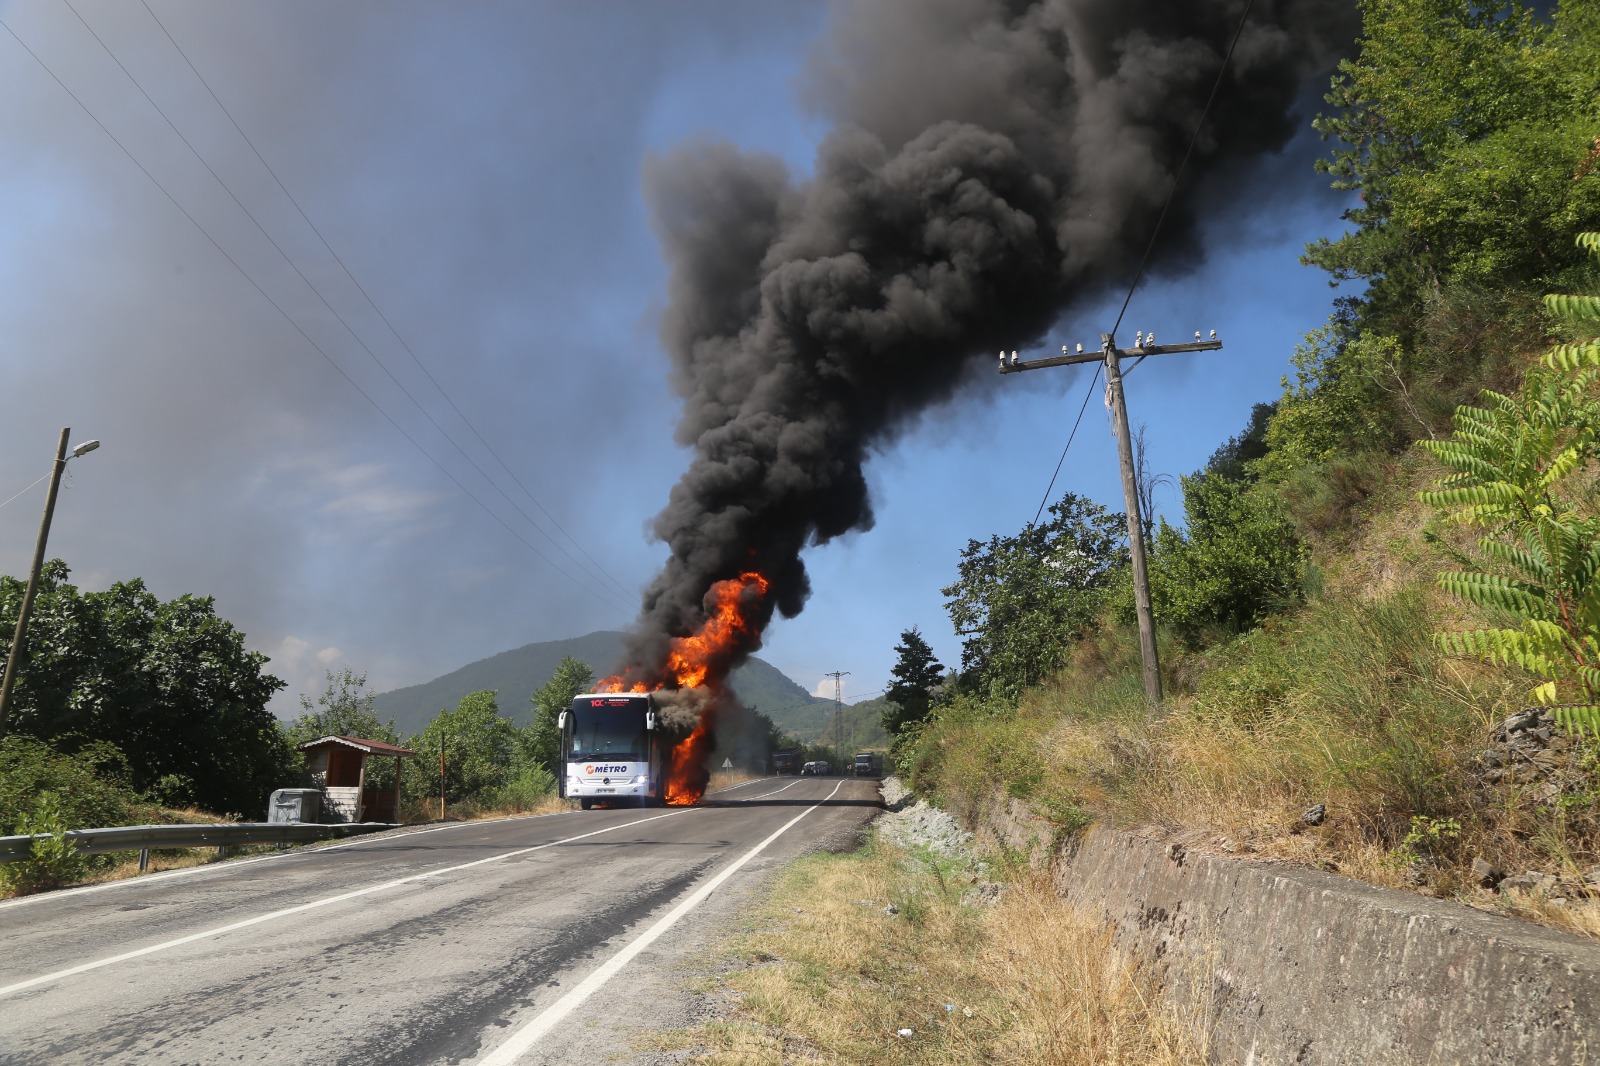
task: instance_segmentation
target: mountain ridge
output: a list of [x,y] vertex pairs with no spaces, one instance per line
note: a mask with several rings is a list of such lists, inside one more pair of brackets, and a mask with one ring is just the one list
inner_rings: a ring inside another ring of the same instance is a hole
[[[420,732],[441,709],[454,708],[461,697],[475,691],[496,690],[502,714],[523,726],[531,722],[531,695],[547,682],[562,658],[570,655],[590,665],[602,677],[625,657],[625,633],[602,630],[565,640],[533,642],[471,662],[425,682],[375,694],[378,717],[391,719],[402,736]],[[833,701],[812,694],[768,662],[754,656],[730,675],[729,685],[746,707],[769,715],[780,727],[806,741],[818,739],[827,726]]]

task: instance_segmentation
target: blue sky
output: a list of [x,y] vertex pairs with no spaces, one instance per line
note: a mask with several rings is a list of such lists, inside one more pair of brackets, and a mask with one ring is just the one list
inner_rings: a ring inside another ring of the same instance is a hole
[[[795,81],[828,16],[823,5],[223,4],[151,0],[150,6],[411,351],[395,340],[140,5],[74,0],[76,8],[373,354],[369,356],[178,138],[61,0],[0,4],[0,16],[238,265],[237,269],[10,35],[0,31],[0,151],[9,163],[0,174],[0,388],[12,401],[0,430],[0,499],[46,473],[60,426],[105,447],[72,463],[50,542],[86,589],[138,575],[159,595],[208,594],[289,684],[274,707],[288,714],[330,667],[366,671],[378,689],[411,684],[519,644],[626,626],[665,553],[646,530],[689,458],[671,439],[678,408],[655,330],[667,280],[639,189],[644,161],[688,140],[723,140],[776,154],[803,175],[826,125],[800,103]],[[877,525],[808,553],[814,595],[799,618],[774,622],[762,655],[810,689],[841,669],[847,698],[866,698],[884,687],[900,630],[918,624],[946,665],[960,658],[940,597],[967,539],[1014,532],[1034,516],[1089,379],[1078,369],[982,380],[877,455],[869,467]],[[1297,339],[1328,316],[1334,292],[1297,258],[1305,242],[1339,230],[1339,202],[1309,165],[1319,147],[1308,129],[1260,181],[1207,218],[1208,262],[1182,277],[1154,277],[1135,295],[1122,333],[1151,328],[1165,341],[1216,328],[1224,351],[1148,361],[1128,378],[1130,418],[1147,426],[1153,470],[1188,474],[1245,424],[1252,404],[1275,397]],[[1099,399],[1093,401],[1057,485],[1121,510],[1114,446]],[[40,485],[0,509],[0,569],[25,574],[44,493]],[[1116,316],[1117,298],[1072,313],[1049,343],[1092,342]],[[1169,521],[1181,517],[1175,491],[1156,494]]]

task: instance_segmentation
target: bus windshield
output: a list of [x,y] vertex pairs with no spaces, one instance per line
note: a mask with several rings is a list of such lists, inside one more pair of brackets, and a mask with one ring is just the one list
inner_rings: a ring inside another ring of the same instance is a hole
[[621,706],[592,706],[599,700],[577,700],[572,710],[572,724],[570,756],[576,758],[606,757],[613,759],[643,760],[647,757],[645,718],[647,703],[643,700],[630,700]]

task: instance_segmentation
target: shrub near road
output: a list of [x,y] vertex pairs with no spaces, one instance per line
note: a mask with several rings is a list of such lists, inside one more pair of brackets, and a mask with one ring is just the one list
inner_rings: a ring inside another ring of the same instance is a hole
[[1173,1066],[1204,1063],[1204,1047],[1174,1015],[1164,1013],[1152,988],[1111,949],[1109,931],[1056,898],[1048,880],[1025,872],[996,900],[977,889],[978,871],[966,860],[923,849],[907,850],[878,838],[855,855],[813,854],[791,865],[740,946],[744,963],[726,980],[739,1005],[735,1016],[677,1035],[668,1043],[697,1043],[706,1066],[751,1066],[803,1059],[855,1064],[1059,1064],[1063,1066]]

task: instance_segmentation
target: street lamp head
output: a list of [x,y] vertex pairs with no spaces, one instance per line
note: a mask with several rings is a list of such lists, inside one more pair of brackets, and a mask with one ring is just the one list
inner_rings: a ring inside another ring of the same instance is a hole
[[72,451],[70,457],[79,457],[100,447],[100,441],[96,440],[89,440],[75,447]]

